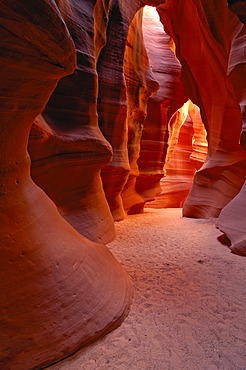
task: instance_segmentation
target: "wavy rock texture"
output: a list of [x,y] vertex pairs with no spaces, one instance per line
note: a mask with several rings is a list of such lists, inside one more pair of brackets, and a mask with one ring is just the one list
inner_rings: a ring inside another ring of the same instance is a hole
[[140,152],[140,145],[143,127],[147,112],[147,103],[150,96],[156,93],[159,88],[159,85],[154,77],[149,65],[149,62],[143,39],[142,30],[143,7],[136,14],[130,26],[125,51],[124,74],[126,82],[127,106],[128,149],[128,155],[130,167],[130,172],[127,181],[121,194],[124,210],[131,215],[138,206],[138,205],[143,203],[143,199],[141,197],[136,191],[136,180],[139,175],[139,171],[137,162]]
[[244,0],[229,0],[228,3],[228,5],[231,11],[236,14],[242,23],[246,24],[246,5]]
[[59,79],[65,75],[73,72],[75,65],[75,53],[74,46],[54,1],[37,0],[33,6],[26,2],[15,0],[10,2],[1,0],[1,25],[2,35],[0,43],[1,66],[0,70],[1,84],[0,94],[1,98],[0,123],[1,127],[0,202],[0,258],[1,262],[0,275],[1,284],[0,297],[0,368],[5,369],[27,369],[42,368],[69,355],[81,347],[93,341],[119,325],[128,311],[132,296],[131,285],[125,272],[105,246],[91,242],[76,231],[61,217],[53,203],[41,189],[34,184],[30,177],[30,161],[27,151],[28,135],[34,120],[44,108]]
[[142,212],[145,204],[148,201],[154,200],[155,195],[161,191],[160,184],[160,179],[164,176],[163,167],[165,162],[168,145],[168,123],[173,114],[182,106],[187,99],[184,95],[183,87],[180,80],[180,65],[170,47],[171,43],[170,38],[164,31],[157,12],[154,8],[147,7],[144,11],[143,24],[143,31],[144,41],[152,70],[154,76],[160,87],[157,93],[149,98],[147,105],[147,116],[144,122],[141,144],[140,156],[137,162],[139,167],[139,175],[136,181],[135,189],[139,197],[139,202],[131,209],[131,213]]
[[[127,114],[126,87],[124,75],[124,59],[127,37],[130,26],[136,13],[145,5],[159,5],[164,0],[143,1],[133,0],[116,0],[113,3],[109,13],[109,19],[107,31],[107,41],[105,46],[102,50],[98,59],[97,68],[99,79],[98,109],[99,119],[99,126],[103,134],[113,147],[113,158],[109,165],[104,168],[101,173],[105,194],[109,204],[114,220],[122,220],[125,216],[125,212],[121,196],[121,193],[128,178],[130,168],[127,145],[128,141]],[[136,61],[137,65],[140,62]]]
[[113,158],[109,166],[103,169],[101,174],[103,182],[105,194],[109,204],[114,220],[120,220],[124,218],[125,214],[121,196],[121,192],[127,179],[130,169],[127,148],[127,131],[126,116],[127,112],[126,97],[126,89],[123,70],[125,48],[129,26],[140,7],[139,1],[124,1],[118,0],[113,2],[112,6],[109,13],[109,20],[107,32],[107,41],[105,46],[100,54],[97,67],[99,78],[98,110],[99,118],[99,125],[102,132],[113,148]]
[[93,241],[106,243],[115,239],[115,231],[112,216],[103,191],[100,175],[101,168],[111,160],[112,151],[110,146],[101,133],[98,127],[97,105],[98,77],[96,71],[96,59],[105,41],[105,36],[107,21],[107,9],[106,4],[102,13],[102,1],[84,1],[79,3],[75,0],[58,2],[76,47],[77,61],[75,72],[71,75],[64,78],[60,81],[41,116],[37,118],[32,128],[29,144],[29,150],[32,161],[32,178],[46,193],[55,203],[62,216],[79,232]]
[[[241,24],[238,20],[228,9],[225,1],[211,2],[201,0],[196,2],[182,1],[183,2],[169,1],[159,7],[159,13],[167,31],[173,38],[175,42],[177,55],[182,65],[182,78],[186,92],[193,102],[200,107],[202,119],[205,125],[208,135],[208,157],[202,168],[196,173],[194,183],[184,206],[183,212],[184,216],[197,217],[217,217],[221,210],[239,191],[243,184],[246,173],[246,155],[238,143],[242,124],[240,107],[237,100],[234,88],[227,74],[228,60],[230,52],[230,46],[235,33],[241,28]],[[188,20],[192,13],[192,23]]]
[[[223,243],[227,243],[230,247],[232,252],[239,255],[246,256],[246,246],[245,215],[246,200],[245,199],[246,185],[245,182],[241,190],[238,194],[221,212],[217,222],[217,227],[225,234],[218,239]],[[232,43],[232,47],[229,62],[229,77],[233,85],[242,112],[243,126],[240,142],[244,150],[246,149],[246,130],[246,71],[246,57],[245,53],[246,39],[246,26],[241,26]]]
[[216,224],[217,226],[223,233],[218,239],[221,243],[227,245],[231,249],[232,253],[242,256],[246,257],[246,235],[245,226],[246,222],[245,207],[246,184],[245,182],[241,190],[234,199],[223,208]]
[[240,26],[232,42],[231,50],[228,65],[228,75],[234,89],[236,97],[239,103],[241,111],[242,117],[242,130],[240,139],[240,143],[244,150],[246,150],[246,81],[246,55],[245,51],[246,39],[246,27],[243,25]]
[[156,195],[155,201],[146,204],[146,207],[157,208],[169,208],[182,207],[192,185],[195,171],[201,167],[206,159],[207,149],[206,132],[200,116],[199,108],[189,101],[173,115],[169,122],[169,136],[167,157],[164,167],[165,176],[160,181],[161,190],[160,194]]

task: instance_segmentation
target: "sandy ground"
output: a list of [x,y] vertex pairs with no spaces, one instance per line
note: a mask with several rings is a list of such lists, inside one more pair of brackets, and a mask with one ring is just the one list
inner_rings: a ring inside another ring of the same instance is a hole
[[48,368],[54,370],[132,370],[173,369],[181,370],[206,369],[241,370],[246,368],[246,259],[231,254],[228,248],[220,244],[216,238],[220,233],[214,226],[214,220],[202,220],[182,218],[180,209],[147,209],[145,214],[130,216],[124,221],[116,224],[118,238],[108,246],[131,276],[135,287],[135,299],[129,316],[120,327],[95,344],[60,363]]

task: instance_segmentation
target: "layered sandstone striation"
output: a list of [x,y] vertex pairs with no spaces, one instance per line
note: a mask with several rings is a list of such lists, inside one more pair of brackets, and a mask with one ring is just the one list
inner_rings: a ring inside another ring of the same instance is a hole
[[161,192],[155,196],[155,200],[146,204],[146,207],[157,208],[169,208],[182,207],[192,185],[195,172],[202,166],[206,158],[207,152],[207,148],[206,131],[200,117],[199,108],[190,101],[188,101],[179,109],[174,113],[169,122],[169,131],[168,150],[165,164],[164,165],[164,177],[160,180]]
[[101,173],[105,194],[113,216],[114,220],[120,220],[125,217],[125,213],[122,200],[121,193],[129,175],[130,169],[127,146],[128,140],[127,115],[126,86],[124,75],[124,58],[128,32],[132,21],[135,15],[139,10],[141,6],[140,1],[126,1],[118,0],[113,2],[109,14],[109,19],[107,31],[107,41],[99,56],[97,67],[99,78],[98,109],[99,121],[99,126],[103,134],[113,147],[113,158],[109,165],[104,168]]
[[[224,234],[218,239],[223,243],[229,245],[233,253],[243,256],[246,256],[246,250],[245,211],[246,203],[245,199],[246,185],[245,182],[241,190],[233,200],[224,208],[220,214],[217,222],[217,226]],[[240,106],[242,115],[242,130],[240,139],[240,143],[243,149],[246,150],[246,105],[246,57],[245,53],[246,37],[246,26],[241,25],[233,40],[230,54],[228,72],[230,80],[233,84],[234,90]]]
[[[74,45],[54,1],[42,0],[35,1],[35,5],[17,0],[10,2],[1,0],[1,23],[2,35],[0,43],[1,64],[0,73],[2,82],[0,91],[1,101],[0,119],[1,132],[0,149],[1,153],[0,176],[0,251],[1,259],[0,278],[1,282],[0,299],[0,368],[5,369],[27,369],[42,368],[71,354],[81,347],[90,343],[119,325],[128,311],[132,294],[131,285],[128,277],[122,268],[105,246],[91,242],[76,231],[62,218],[53,202],[46,195],[30,178],[30,159],[27,153],[28,135],[34,120],[43,110],[60,78],[72,73],[75,67],[75,54]],[[47,134],[54,134],[47,129]]]
[[[221,210],[239,191],[243,184],[246,173],[245,151],[239,146],[239,141],[242,125],[241,111],[232,81],[228,75],[228,61],[230,54],[230,47],[234,36],[242,26],[237,17],[228,10],[226,2],[222,0],[210,3],[202,0],[196,2],[184,1],[180,2],[174,1],[168,1],[159,7],[159,13],[166,30],[172,37],[176,45],[176,53],[182,65],[182,79],[186,93],[192,101],[200,107],[202,117],[208,136],[208,155],[206,161],[202,167],[195,175],[194,183],[184,206],[183,212],[184,216],[197,217],[217,217]],[[192,13],[192,22],[188,21]]]
[[[129,197],[124,195],[124,205],[121,194],[126,184],[126,189],[130,187],[133,193],[133,198],[138,197],[134,189],[135,175],[131,176],[127,185],[128,177],[133,165],[131,157],[129,164],[128,141],[128,123],[132,124],[129,120],[127,101],[128,96],[126,82],[127,78],[124,75],[124,59],[131,55],[134,59],[129,62],[134,64],[133,68],[138,74],[140,86],[135,92],[136,108],[143,103],[150,94],[152,89],[156,91],[156,87],[150,87],[148,82],[149,78],[149,72],[145,61],[146,57],[145,52],[142,46],[138,44],[133,55],[125,50],[128,44],[127,39],[130,27],[132,22],[137,22],[136,27],[140,27],[141,22],[140,18],[134,20],[135,14],[145,5],[157,6],[164,0],[149,0],[143,1],[117,0],[113,2],[109,12],[106,43],[99,56],[97,66],[99,78],[98,108],[99,120],[99,126],[103,134],[113,147],[113,158],[109,165],[104,168],[101,173],[105,194],[111,210],[114,220],[120,220],[124,218],[126,213],[136,201],[129,202],[125,199]],[[142,43],[141,36],[141,29],[130,32],[135,33],[135,36],[129,36],[129,46],[131,43],[131,38],[136,37],[136,42]],[[140,109],[140,115],[135,117],[138,129],[145,114],[143,105]],[[141,97],[144,93],[147,86],[147,95]],[[141,60],[144,61],[144,65],[141,65]],[[141,73],[146,74],[141,76]],[[131,191],[127,193],[130,195]]]
[[134,213],[143,202],[141,195],[136,190],[136,182],[139,176],[139,170],[137,162],[139,158],[142,133],[147,113],[147,105],[149,97],[158,91],[159,85],[154,76],[150,67],[148,57],[144,43],[142,30],[143,14],[146,10],[142,8],[136,14],[130,26],[129,30],[125,52],[124,67],[124,74],[126,82],[127,110],[128,146],[128,155],[130,170],[127,181],[121,194],[124,209],[127,214]]
[[[180,65],[171,49],[171,41],[169,36],[165,33],[155,8],[149,7],[145,7],[143,15],[143,36],[149,62],[153,77],[159,84],[159,88],[157,92],[149,97],[147,104],[147,114],[143,123],[142,136],[141,136],[139,157],[137,161],[138,170],[139,174],[136,179],[134,185],[134,197],[131,201],[131,207],[128,206],[127,213],[134,213],[143,212],[144,206],[147,201],[154,200],[155,195],[161,191],[160,184],[160,179],[164,176],[163,167],[165,162],[168,145],[168,123],[173,114],[180,108],[187,99],[184,95],[183,88],[180,79]],[[126,188],[122,194],[126,193],[129,200],[129,192]]]
[[107,23],[107,9],[106,4],[102,15],[102,2],[84,1],[80,3],[72,0],[68,1],[59,1],[58,4],[73,40],[75,44],[77,61],[74,73],[61,79],[41,115],[37,117],[33,125],[29,141],[29,151],[32,162],[32,177],[36,184],[41,187],[54,202],[62,216],[79,232],[93,241],[106,243],[115,239],[115,230],[111,213],[103,191],[100,170],[112,159],[112,150],[110,145],[103,136],[98,126],[97,104],[98,80],[96,69],[96,61],[101,49],[105,42],[105,35]]
[[[65,357],[102,336],[120,324],[128,312],[132,297],[132,289],[128,276],[106,247],[95,242],[112,240],[115,235],[113,219],[120,220],[127,214],[142,212],[146,202],[154,198],[160,187],[165,162],[167,172],[166,185],[173,201],[178,192],[170,179],[181,177],[190,185],[192,173],[196,173],[193,185],[184,206],[183,215],[193,217],[218,217],[217,227],[224,233],[219,239],[230,247],[233,252],[246,257],[245,211],[246,176],[245,127],[245,27],[239,20],[244,21],[243,1],[233,1],[228,11],[226,1],[154,0],[145,1],[119,0],[38,0],[33,4],[19,0],[0,0],[1,9],[0,74],[1,78],[0,203],[0,281],[0,368],[14,370],[42,368]],[[208,143],[208,154],[205,161],[205,133],[196,107],[190,103],[181,108],[189,98],[200,107],[202,120],[206,128]],[[157,6],[161,21],[148,7],[143,16],[142,7],[147,4]],[[181,206],[188,190],[181,185],[182,197],[178,197],[177,206]]]
[[217,226],[223,233],[218,239],[221,243],[227,245],[233,253],[242,256],[246,257],[246,238],[245,223],[246,225],[245,207],[246,185],[245,182],[241,190],[234,199],[229,202],[222,210],[216,224]]

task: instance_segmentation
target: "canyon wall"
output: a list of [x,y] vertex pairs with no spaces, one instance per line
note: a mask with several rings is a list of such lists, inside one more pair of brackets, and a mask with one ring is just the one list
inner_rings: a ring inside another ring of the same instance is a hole
[[170,38],[164,31],[163,26],[155,9],[151,8],[147,8],[144,12],[143,25],[143,35],[153,74],[160,86],[158,92],[154,95],[150,97],[147,103],[147,115],[143,127],[143,131],[141,139],[140,154],[139,158],[137,162],[139,167],[139,175],[136,181],[136,190],[142,199],[142,201],[138,206],[137,211],[143,211],[145,203],[154,199],[156,194],[161,191],[160,184],[160,180],[164,174],[163,167],[166,160],[166,156],[168,147],[168,139],[169,135],[168,128],[168,123],[173,114],[183,105],[187,98],[184,94],[184,90],[180,78],[180,64],[177,60],[170,46],[172,45]]
[[[246,200],[245,196],[246,186],[245,181],[240,192],[228,204],[221,212],[217,222],[217,227],[224,233],[218,238],[221,242],[229,246],[232,252],[242,256],[246,256],[246,235],[245,226],[246,222],[245,215]],[[228,68],[228,74],[234,88],[235,94],[240,106],[242,117],[242,130],[240,138],[240,143],[243,149],[246,150],[246,88],[246,57],[245,53],[246,37],[246,27],[242,25],[238,30],[232,42]],[[237,14],[242,22],[246,23],[245,14],[246,16],[246,4],[242,2],[238,2],[229,8]]]
[[138,161],[140,153],[141,141],[142,134],[145,123],[147,112],[147,105],[150,97],[156,94],[160,86],[155,78],[149,63],[149,60],[143,38],[142,27],[143,17],[145,12],[145,8],[139,10],[136,14],[130,26],[126,45],[124,63],[124,74],[126,82],[127,108],[127,116],[126,121],[128,133],[128,140],[127,144],[128,152],[128,157],[130,168],[129,174],[121,195],[124,209],[127,214],[138,212],[139,205],[142,209],[143,199],[140,194],[136,191],[136,182],[139,178],[139,170]]
[[[103,36],[106,31],[107,21],[102,24],[102,17],[96,15],[101,2],[89,1],[78,2],[72,0],[68,3],[62,1],[58,2],[70,34],[75,44],[77,61],[74,73],[61,79],[41,115],[37,117],[32,127],[29,143],[29,151],[32,162],[32,177],[35,183],[43,189],[49,197],[53,200],[62,216],[79,232],[93,241],[106,243],[115,239],[115,231],[112,216],[101,185],[100,170],[112,159],[112,150],[110,145],[103,136],[98,126],[97,104],[98,82],[98,76],[96,70],[97,57],[105,42],[105,37],[99,35],[99,29]],[[108,12],[106,7],[104,16],[107,20]]]
[[[75,184],[75,175],[67,170],[68,165],[77,168],[79,163],[86,162],[78,152],[78,159],[73,157],[75,150],[83,141],[77,131],[66,133],[66,122],[57,128],[52,120],[47,118],[50,126],[45,122],[43,117],[49,117],[50,109],[59,123],[59,112],[54,108],[61,97],[55,95],[54,100],[51,95],[60,79],[72,73],[77,65],[74,45],[60,12],[54,1],[36,1],[35,5],[17,0],[10,2],[1,0],[1,29],[2,35],[0,43],[1,66],[0,111],[1,118],[0,211],[0,259],[1,263],[0,274],[1,285],[0,298],[0,368],[5,369],[27,369],[42,368],[67,356],[104,335],[120,324],[128,312],[132,297],[132,290],[129,278],[121,266],[104,245],[94,243],[82,236],[60,215],[55,204],[30,178],[30,160],[27,150],[29,132],[35,119],[34,132],[38,132],[37,140],[44,141],[44,147],[48,152],[37,149],[37,162],[49,172],[49,160],[57,178],[55,185],[51,184],[51,190],[56,186],[60,192],[62,175],[58,171],[63,172],[66,177],[71,177],[71,184]],[[105,152],[104,158],[110,158],[111,149],[97,128],[98,140],[96,145],[87,138],[92,134],[88,128],[86,139],[88,152],[97,158],[97,147],[101,148],[99,157]],[[92,3],[83,3],[83,12],[94,8]],[[73,89],[69,90],[73,81],[65,79],[64,83],[72,95]],[[76,113],[71,113],[75,121],[71,123],[72,128],[77,129]],[[61,158],[57,157],[54,164],[52,158],[61,152]],[[66,117],[66,105],[60,119]],[[97,116],[92,106],[90,115]],[[95,160],[97,168],[101,160]],[[81,103],[75,99],[74,105]],[[89,157],[88,161],[93,163],[93,159]]]
[[[162,181],[165,196],[162,206],[182,206],[191,185],[191,189],[184,204],[183,215],[191,217],[218,217],[217,226],[223,233],[219,240],[229,246],[233,253],[246,256],[245,205],[246,146],[245,141],[245,26],[238,20],[245,21],[243,1],[234,2],[228,10],[226,1],[184,0],[149,1],[111,0],[37,0],[34,6],[22,0],[0,0],[2,35],[0,43],[1,105],[0,222],[1,287],[0,296],[0,364],[2,368],[29,369],[44,367],[67,356],[104,335],[119,325],[127,314],[132,300],[131,282],[122,267],[103,244],[115,238],[114,220],[121,220],[128,214],[143,212],[145,203],[153,199],[161,190],[160,181],[165,171],[167,176]],[[156,6],[160,17],[151,15],[151,8],[143,13],[143,5]],[[205,150],[207,133],[208,155]],[[201,118],[194,103],[200,108]],[[176,189],[174,184],[182,184]]]
[[169,137],[167,154],[164,166],[164,176],[160,181],[161,192],[155,196],[155,200],[146,204],[145,207],[156,208],[169,208],[182,207],[188,195],[191,188],[196,170],[200,169],[205,161],[207,153],[207,148],[206,131],[200,116],[200,111],[198,107],[190,101],[189,101],[176,111],[170,119],[168,125]]
[[[237,17],[227,9],[227,3],[223,0],[209,3],[201,0],[196,2],[184,1],[169,1],[157,8],[166,31],[173,37],[176,47],[176,54],[182,65],[182,80],[186,93],[192,101],[201,108],[201,116],[207,132],[208,146],[208,156],[203,166],[196,172],[193,185],[183,208],[183,216],[196,217],[217,217],[222,209],[240,190],[244,182],[246,171],[246,153],[239,144],[239,139],[242,128],[242,117],[240,107],[233,84],[228,74],[228,63],[231,45],[234,35],[238,33],[242,26]],[[192,13],[192,23],[188,20]]]

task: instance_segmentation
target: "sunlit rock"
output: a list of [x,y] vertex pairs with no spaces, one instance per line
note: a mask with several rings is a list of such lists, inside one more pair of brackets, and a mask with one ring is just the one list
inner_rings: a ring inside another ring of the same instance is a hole
[[140,147],[143,128],[147,113],[147,105],[149,97],[157,92],[159,85],[150,69],[148,56],[145,48],[142,31],[143,7],[136,14],[130,26],[127,41],[125,53],[124,74],[126,82],[127,104],[127,117],[128,139],[128,155],[130,167],[130,172],[127,181],[121,194],[124,210],[128,213],[134,213],[134,210],[140,205],[142,206],[143,200],[140,195],[136,191],[136,180],[139,176],[138,161],[140,153]]
[[199,108],[189,101],[173,115],[169,122],[169,132],[168,151],[164,168],[165,176],[160,180],[161,192],[155,196],[155,201],[147,203],[146,207],[157,208],[167,208],[182,207],[185,200],[189,192],[193,182],[194,173],[202,166],[206,158],[207,152],[207,147],[206,132],[199,113]]
[[160,179],[164,176],[163,168],[166,158],[168,135],[168,121],[178,108],[179,109],[187,99],[184,95],[183,91],[183,87],[180,80],[180,65],[171,49],[172,45],[170,38],[164,31],[163,26],[159,20],[159,16],[155,9],[151,7],[145,7],[143,19],[143,38],[153,76],[160,86],[156,94],[151,95],[147,103],[147,116],[143,123],[143,129],[140,147],[140,155],[137,162],[139,173],[135,183],[135,203],[128,209],[128,213],[135,213],[142,212],[145,204],[148,201],[154,200],[155,195],[161,191],[160,184]]
[[[228,10],[226,2],[222,0],[210,3],[203,0],[192,2],[185,0],[181,2],[175,1],[169,1],[159,7],[160,16],[166,30],[172,37],[176,45],[176,54],[182,65],[182,79],[186,93],[192,101],[200,107],[202,117],[208,136],[208,154],[206,162],[196,174],[192,188],[184,205],[183,212],[184,216],[197,217],[214,217],[218,215],[223,207],[238,193],[242,186],[246,175],[246,154],[240,146],[239,141],[242,125],[241,110],[231,81],[228,75],[228,65],[231,43],[241,24],[236,16]],[[192,13],[192,22],[189,21]]]
[[[136,13],[145,5],[158,5],[165,0],[144,1],[140,2],[135,0],[118,0],[113,2],[109,14],[109,19],[107,31],[107,41],[105,46],[102,50],[98,59],[97,68],[99,79],[98,109],[99,119],[99,126],[103,134],[113,147],[113,158],[109,165],[103,168],[101,175],[103,182],[105,194],[109,204],[114,220],[122,220],[125,216],[125,212],[122,200],[121,193],[126,183],[131,169],[128,156],[128,150],[127,146],[128,142],[127,111],[126,88],[124,73],[124,58],[128,32],[131,24]],[[139,61],[135,60],[136,68]],[[125,205],[128,210],[130,205]],[[138,100],[138,92],[136,97]]]

